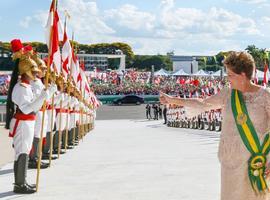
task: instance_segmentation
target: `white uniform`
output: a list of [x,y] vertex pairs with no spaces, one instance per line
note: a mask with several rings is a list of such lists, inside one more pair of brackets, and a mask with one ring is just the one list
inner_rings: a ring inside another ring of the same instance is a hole
[[32,147],[33,137],[34,139],[35,116],[34,112],[38,111],[41,108],[43,101],[50,95],[43,91],[40,96],[35,99],[33,94],[31,84],[27,83],[18,82],[14,87],[12,93],[12,100],[17,107],[21,111],[17,111],[10,123],[10,133],[13,138],[13,142],[15,153],[15,160],[17,160],[20,154],[29,154]]
[[52,105],[51,107],[52,101],[52,99],[50,99],[49,103],[48,101],[49,107],[47,109],[48,122],[47,125],[47,132],[51,132],[51,128],[54,128],[55,121],[56,116],[55,107],[56,105],[60,104],[60,100],[62,99],[62,94],[59,93],[54,96],[54,108],[52,111]]
[[[34,96],[34,98],[38,97],[45,88],[45,87],[41,80],[39,78],[35,80],[30,82],[31,87],[32,85],[32,89]],[[36,121],[34,131],[34,137],[36,138],[40,138],[41,131],[42,127],[42,123],[43,111],[39,110],[36,114]],[[44,124],[42,134],[42,138],[46,136],[47,130],[48,118],[47,114],[47,110],[45,110],[44,113]]]
[[[57,131],[61,131],[65,130],[66,127],[67,113],[66,109],[68,104],[69,98],[67,94],[65,93],[63,93],[62,98],[62,110],[60,113],[60,108],[61,100],[58,104],[56,104],[56,110],[59,110],[56,113],[56,127]],[[60,122],[60,115],[61,117],[61,125]]]
[[77,113],[79,110],[79,103],[77,99],[78,98],[73,97],[72,96],[71,101],[70,107],[72,108],[70,114],[70,118],[69,129],[71,129],[76,127],[76,119],[77,121],[76,117],[77,118],[76,116],[78,116]]

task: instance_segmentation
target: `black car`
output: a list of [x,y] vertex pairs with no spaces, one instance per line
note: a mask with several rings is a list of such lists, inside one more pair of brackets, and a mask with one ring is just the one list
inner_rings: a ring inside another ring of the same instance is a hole
[[136,95],[127,95],[119,99],[113,101],[113,104],[119,105],[126,104],[134,104],[139,105],[143,103],[144,103],[144,99],[143,98]]

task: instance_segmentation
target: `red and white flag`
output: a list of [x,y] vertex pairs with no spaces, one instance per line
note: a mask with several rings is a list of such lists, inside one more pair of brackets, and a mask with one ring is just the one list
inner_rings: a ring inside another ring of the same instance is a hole
[[91,91],[89,95],[91,102],[94,108],[96,108],[100,107],[101,103],[97,98],[95,94]]
[[50,58],[49,62],[53,69],[54,70],[58,73],[62,72],[61,71],[61,57],[59,45],[59,32],[62,32],[61,24],[55,4],[55,0],[53,0],[51,5],[49,14],[46,26],[46,39],[47,45],[49,50]]
[[63,61],[62,65],[63,73],[66,79],[67,79],[67,77],[69,73],[71,63],[72,55],[72,48],[66,32],[66,26],[64,30],[63,40],[62,57],[62,61]]
[[264,73],[263,86],[266,87],[268,83],[268,74],[269,72],[267,63],[265,63],[264,69]]
[[90,92],[90,88],[85,72],[84,66],[84,62],[81,62],[80,69],[80,73],[82,85],[83,90],[85,90],[85,96],[86,96],[88,97]]
[[256,66],[255,68],[254,79],[254,83],[257,84],[258,84],[258,76]]
[[78,76],[80,72],[79,61],[77,55],[75,55],[74,50],[72,50],[72,54],[71,65],[71,75],[73,79],[77,85],[78,88],[80,88],[80,85],[78,83]]

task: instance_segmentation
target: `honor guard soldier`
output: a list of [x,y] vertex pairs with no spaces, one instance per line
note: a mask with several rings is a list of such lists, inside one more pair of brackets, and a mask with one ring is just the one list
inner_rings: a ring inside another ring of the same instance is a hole
[[68,145],[74,146],[75,144],[75,137],[76,130],[75,132],[76,124],[76,120],[77,122],[76,116],[78,111],[76,111],[80,109],[77,107],[79,103],[79,102],[76,97],[76,93],[74,84],[71,89],[71,96],[70,112],[69,111],[70,115],[69,132],[69,138],[68,136],[69,142],[68,140]]
[[[55,132],[55,121],[56,115],[55,106],[59,104],[61,104],[60,103],[62,96],[58,91],[57,93],[55,93],[53,101],[51,98],[48,102],[47,111],[48,121],[47,126],[46,141],[46,142],[43,147],[43,152],[42,159],[46,160],[50,158],[50,150],[54,148],[51,147],[51,142]],[[49,82],[54,83],[56,82],[57,74],[56,76],[55,72],[51,71],[49,78]],[[58,158],[57,157],[51,156],[52,161],[53,160]]]
[[[53,143],[53,154],[58,154],[58,148],[60,154],[64,154],[66,152],[62,151],[61,150],[61,146],[62,136],[65,130],[66,125],[66,121],[67,113],[66,109],[64,109],[68,104],[68,102],[69,98],[68,98],[66,93],[64,93],[65,87],[65,81],[63,78],[63,76],[58,76],[56,80],[56,83],[58,87],[58,91],[59,90],[57,95],[60,95],[61,97],[61,98],[58,104],[55,105],[56,115],[56,133],[54,134]],[[60,141],[59,139],[60,136]]]
[[[47,118],[47,113],[45,109],[44,114],[44,122],[43,131],[42,128],[42,121],[43,113],[42,108],[36,113],[36,117],[34,131],[34,138],[33,142],[32,149],[29,156],[30,157],[29,162],[28,168],[33,169],[37,169],[39,153],[39,140],[43,140],[43,137],[45,137],[48,119]],[[29,55],[36,63],[38,67],[39,71],[39,72],[35,74],[35,79],[30,81],[30,85],[31,85],[34,97],[35,98],[39,96],[44,89],[45,87],[42,80],[45,76],[45,72],[46,68],[44,61],[40,59],[36,53],[35,53],[30,45],[26,46],[24,49],[25,54],[29,54]],[[46,163],[41,162],[40,168],[43,169],[48,167],[48,164]],[[42,138],[40,138],[41,130],[42,132]]]
[[35,185],[29,185],[26,180],[29,154],[31,149],[34,136],[34,132],[36,113],[41,107],[44,101],[45,100],[50,98],[55,89],[56,88],[51,87],[47,90],[43,90],[39,96],[34,97],[30,83],[30,81],[35,79],[35,74],[39,72],[37,65],[30,57],[29,55],[24,53],[22,44],[20,40],[16,39],[11,41],[11,46],[13,53],[13,59],[15,64],[11,79],[8,95],[7,104],[7,115],[6,128],[9,128],[9,136],[13,138],[13,145],[15,153],[14,170],[14,174],[15,182],[13,191],[16,193],[27,194],[36,192]]

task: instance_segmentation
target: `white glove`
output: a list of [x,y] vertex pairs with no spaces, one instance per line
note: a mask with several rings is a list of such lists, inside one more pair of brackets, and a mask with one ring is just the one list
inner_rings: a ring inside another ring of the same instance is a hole
[[56,94],[54,98],[54,104],[55,106],[59,104],[62,99],[62,94],[60,93],[56,93]]
[[[38,112],[36,111],[40,110],[43,104],[44,100],[46,100],[46,99],[48,95],[47,91],[43,90],[40,95],[40,96],[37,97],[34,101],[29,104],[29,109],[31,109],[31,111]],[[30,112],[26,112],[24,113],[28,113]]]
[[50,85],[50,86],[47,90],[48,93],[47,100],[50,99],[57,90],[57,86],[54,84]]

